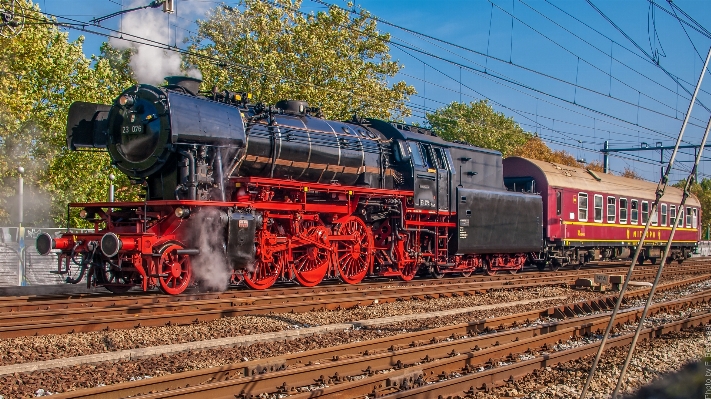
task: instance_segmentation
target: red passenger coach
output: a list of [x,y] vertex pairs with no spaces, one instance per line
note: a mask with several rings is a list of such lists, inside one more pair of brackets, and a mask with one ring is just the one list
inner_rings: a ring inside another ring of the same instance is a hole
[[661,257],[675,219],[679,224],[668,258],[679,262],[688,257],[700,239],[700,202],[693,196],[687,199],[684,209],[677,209],[682,197],[682,191],[674,187],[667,188],[656,213],[651,215],[651,205],[655,199],[656,184],[641,180],[633,179],[547,162],[516,157],[503,159],[505,185],[511,191],[540,193],[543,201],[543,214],[546,258],[551,259],[551,267],[556,268],[568,263],[581,265],[592,260],[627,258],[633,254],[649,217],[653,220],[639,262],[649,259],[653,265]]

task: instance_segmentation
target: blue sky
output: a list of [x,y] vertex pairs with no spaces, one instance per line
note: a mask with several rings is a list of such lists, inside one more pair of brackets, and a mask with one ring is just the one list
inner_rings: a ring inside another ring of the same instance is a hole
[[[639,46],[641,51],[585,0],[443,0],[438,2],[414,0],[361,0],[356,3],[385,21],[443,41],[430,39],[384,24],[379,24],[381,30],[391,33],[393,41],[422,52],[391,46],[391,55],[405,66],[398,79],[414,85],[418,91],[409,104],[413,110],[411,121],[422,121],[424,110],[430,111],[454,101],[475,101],[487,98],[496,109],[512,117],[528,131],[537,132],[552,148],[563,149],[586,161],[602,160],[600,149],[606,139],[612,148],[639,147],[641,143],[673,145],[691,97],[683,90],[693,91],[711,40],[668,14],[674,12],[665,0],[656,0],[656,7],[647,0],[590,0],[593,4]],[[120,10],[122,0],[35,0],[48,13],[84,21]],[[173,44],[195,27],[192,23],[204,11],[224,2],[205,0],[177,0],[178,16],[159,15],[161,22],[171,26],[171,36],[152,39]],[[622,153],[623,158],[611,158],[612,170],[621,171],[628,165],[650,180],[658,180],[660,152]],[[711,5],[708,1],[675,0],[676,5],[710,30]],[[686,142],[698,144],[710,112],[697,105],[685,136]],[[85,54],[97,53],[104,37],[70,31],[71,38],[85,34]],[[681,156],[672,180],[682,179],[691,165],[693,151],[686,150]],[[711,78],[707,76],[698,99],[711,109]],[[659,64],[682,82],[680,86],[643,54],[658,55]],[[306,12],[324,10],[324,6],[311,0],[304,0],[302,8]],[[711,177],[711,152],[700,167],[701,177]],[[118,29],[122,19],[115,18],[102,23],[107,27]],[[140,0],[123,0],[124,7],[131,5]],[[235,5],[237,1],[225,0],[226,5]],[[329,1],[344,6],[345,1]]]

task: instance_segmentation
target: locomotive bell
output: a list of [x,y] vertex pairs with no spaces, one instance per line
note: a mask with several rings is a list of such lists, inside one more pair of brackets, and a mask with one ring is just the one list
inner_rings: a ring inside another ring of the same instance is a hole
[[276,103],[276,107],[284,112],[284,113],[301,115],[305,113],[305,111],[309,109],[308,103],[306,101],[296,100],[282,100]]

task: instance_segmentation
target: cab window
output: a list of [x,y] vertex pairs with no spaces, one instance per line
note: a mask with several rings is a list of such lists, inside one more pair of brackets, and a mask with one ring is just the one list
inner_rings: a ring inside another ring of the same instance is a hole
[[424,166],[424,162],[418,146],[416,142],[409,142],[409,145],[411,152],[413,163],[417,166]]
[[430,169],[432,169],[436,168],[436,165],[432,157],[432,155],[430,149],[431,149],[429,145],[420,143],[420,147],[422,155],[422,157],[424,160],[424,166]]
[[434,149],[439,169],[446,170],[450,170],[451,168],[450,166],[444,149],[435,147]]

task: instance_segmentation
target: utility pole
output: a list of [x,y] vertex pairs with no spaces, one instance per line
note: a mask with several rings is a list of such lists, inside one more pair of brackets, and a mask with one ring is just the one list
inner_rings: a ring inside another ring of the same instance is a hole
[[604,173],[609,173],[609,155],[607,150],[609,149],[609,141],[606,140],[604,143],[603,154],[604,159],[603,163]]
[[19,176],[18,183],[18,229],[17,238],[19,246],[18,251],[18,286],[22,286],[26,285],[25,274],[25,266],[24,257],[25,253],[24,232],[23,222],[24,210],[24,182],[23,175],[25,171],[23,167],[21,166],[17,168]]

